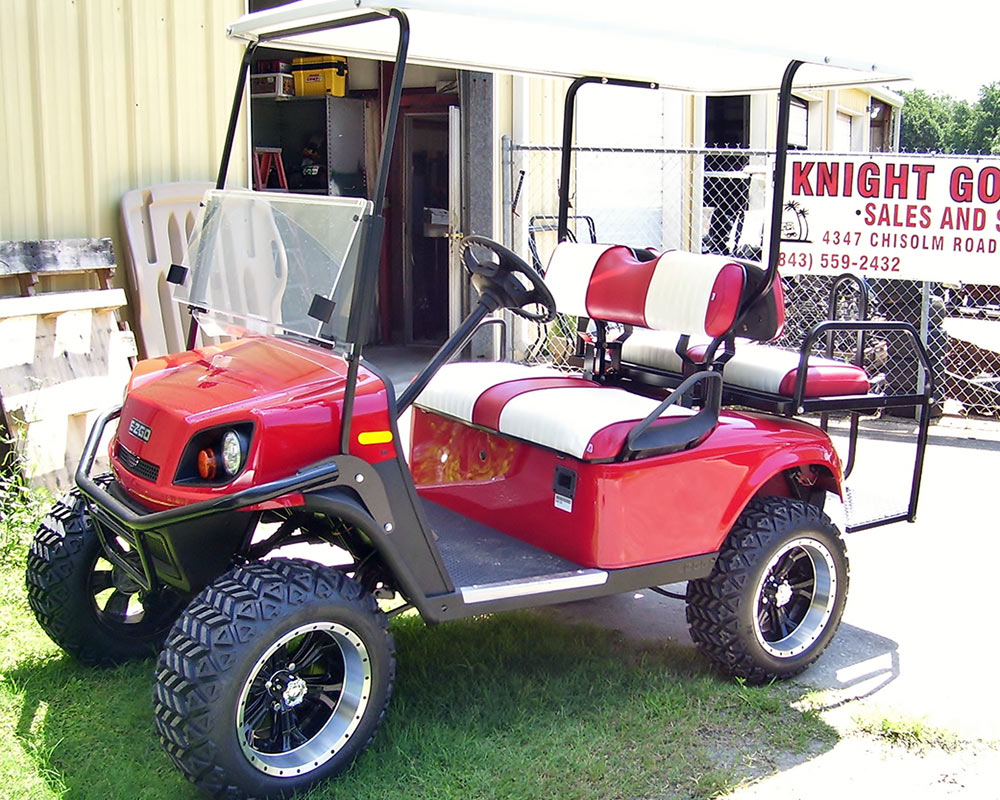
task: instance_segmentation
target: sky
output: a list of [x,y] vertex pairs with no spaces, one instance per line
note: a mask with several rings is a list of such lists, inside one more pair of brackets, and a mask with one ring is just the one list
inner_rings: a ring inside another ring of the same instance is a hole
[[880,66],[898,69],[914,78],[914,82],[893,87],[904,89],[920,88],[932,92],[942,92],[971,102],[977,99],[980,86],[1000,80],[1000,63],[997,31],[1000,26],[1000,4],[983,0],[954,0],[937,3],[902,3],[897,0],[844,0],[834,3],[805,0],[796,5],[784,5],[766,0],[753,6],[755,14],[780,14],[789,43],[809,49],[815,30],[825,31],[831,51],[842,47],[849,53],[862,52]]
[[953,3],[958,12],[952,15],[940,14],[936,19],[929,11],[919,12],[919,18],[899,23],[893,35],[886,43],[885,58],[897,63],[915,77],[912,87],[951,94],[958,99],[975,100],[982,85],[1000,81],[1000,60],[997,56],[997,30],[1000,25],[1000,5],[985,6],[976,14],[979,3]]
[[[591,13],[607,17],[610,8],[654,27],[660,25],[696,31],[702,36],[808,56],[829,56],[838,63],[871,64],[914,77],[914,83],[902,83],[892,87],[903,89],[921,88],[932,92],[945,92],[959,99],[976,100],[981,85],[1000,81],[1000,44],[997,32],[1000,28],[1000,4],[995,0],[947,0],[935,3],[902,2],[898,0],[803,0],[793,4],[785,0],[713,0],[709,3],[692,3],[681,0],[630,0],[615,5],[603,0],[572,0],[577,13]],[[556,6],[564,0],[533,0]]]
[[[680,0],[632,0],[619,6],[619,13],[627,10],[641,18],[659,18],[658,23],[696,30],[703,36],[807,55],[830,55],[835,62],[875,64],[890,71],[897,70],[914,78],[914,83],[902,83],[892,88],[910,89],[915,88],[947,93],[959,99],[976,100],[981,85],[1000,81],[1000,4],[995,0],[950,0],[934,3],[903,2],[892,0],[802,0],[794,4],[784,0],[713,0],[709,3],[691,3]],[[573,0],[580,6],[588,6],[607,16],[609,6],[606,0]]]

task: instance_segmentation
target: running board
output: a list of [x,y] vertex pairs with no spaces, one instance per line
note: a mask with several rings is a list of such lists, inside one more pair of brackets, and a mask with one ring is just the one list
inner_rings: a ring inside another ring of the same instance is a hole
[[461,587],[459,591],[465,604],[473,604],[526,596],[604,585],[608,579],[608,573],[603,570],[589,569],[537,577]]

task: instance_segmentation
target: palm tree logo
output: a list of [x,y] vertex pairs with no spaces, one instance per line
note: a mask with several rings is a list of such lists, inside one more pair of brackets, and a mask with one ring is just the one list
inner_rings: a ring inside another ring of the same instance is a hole
[[781,241],[788,242],[809,243],[809,229],[807,217],[808,211],[799,202],[792,200],[784,204],[781,225]]

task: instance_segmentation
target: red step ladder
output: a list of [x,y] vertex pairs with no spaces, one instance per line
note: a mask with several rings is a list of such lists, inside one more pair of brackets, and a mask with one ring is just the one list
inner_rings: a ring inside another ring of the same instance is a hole
[[255,147],[253,156],[254,160],[254,188],[259,191],[267,190],[267,185],[269,180],[272,167],[276,170],[279,188],[271,191],[288,191],[288,185],[282,158],[282,148],[276,147]]

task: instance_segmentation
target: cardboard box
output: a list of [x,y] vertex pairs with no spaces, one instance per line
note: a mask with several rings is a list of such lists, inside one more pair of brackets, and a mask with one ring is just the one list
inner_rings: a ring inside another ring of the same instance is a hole
[[252,63],[251,74],[269,74],[278,73],[291,74],[291,62],[283,60],[263,60]]
[[250,76],[250,92],[253,97],[262,97],[279,98],[295,96],[295,80],[292,75],[280,73],[260,74]]

